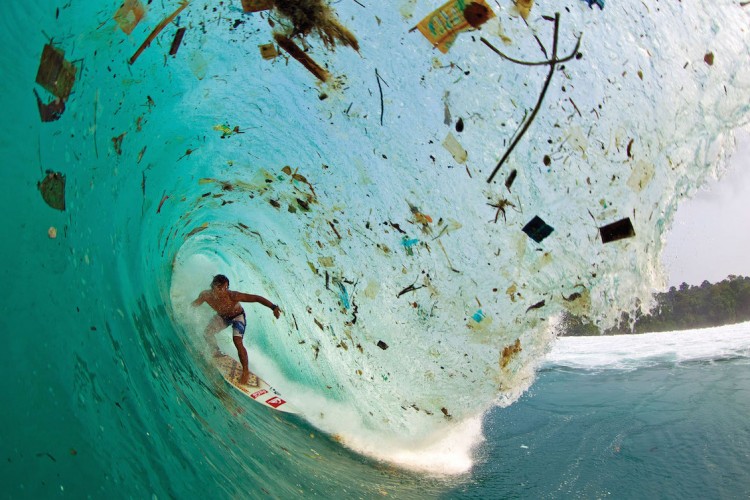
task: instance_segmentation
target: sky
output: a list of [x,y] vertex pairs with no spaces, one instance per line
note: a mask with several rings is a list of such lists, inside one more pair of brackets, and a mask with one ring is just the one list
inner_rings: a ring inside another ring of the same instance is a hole
[[705,279],[712,283],[721,281],[731,274],[750,277],[750,132],[741,130],[737,135],[737,149],[732,155],[725,173],[719,180],[712,180],[692,198],[682,202],[677,211],[673,225],[667,236],[667,243],[661,258],[668,273],[668,286],[678,286],[684,282],[690,285],[700,285]]

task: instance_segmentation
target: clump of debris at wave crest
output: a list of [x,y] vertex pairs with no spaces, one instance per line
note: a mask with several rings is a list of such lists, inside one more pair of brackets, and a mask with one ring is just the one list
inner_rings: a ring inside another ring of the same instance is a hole
[[273,0],[274,8],[280,15],[291,23],[291,32],[286,35],[293,37],[305,37],[311,34],[317,34],[321,39],[328,49],[332,49],[337,45],[351,46],[354,50],[359,51],[359,45],[355,36],[345,27],[341,24],[332,8],[325,0]]

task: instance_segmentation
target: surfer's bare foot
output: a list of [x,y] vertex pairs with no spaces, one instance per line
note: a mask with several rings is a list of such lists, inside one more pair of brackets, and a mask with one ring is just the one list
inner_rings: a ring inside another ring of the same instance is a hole
[[249,378],[249,371],[243,371],[243,372],[240,378],[239,383],[243,385],[247,385]]

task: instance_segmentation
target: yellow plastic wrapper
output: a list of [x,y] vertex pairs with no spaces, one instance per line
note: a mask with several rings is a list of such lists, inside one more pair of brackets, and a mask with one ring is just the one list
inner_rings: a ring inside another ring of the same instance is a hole
[[417,24],[417,28],[435,47],[443,53],[447,53],[450,47],[455,41],[460,32],[479,27],[487,21],[496,16],[485,0],[468,1],[464,0],[450,0],[434,11]]

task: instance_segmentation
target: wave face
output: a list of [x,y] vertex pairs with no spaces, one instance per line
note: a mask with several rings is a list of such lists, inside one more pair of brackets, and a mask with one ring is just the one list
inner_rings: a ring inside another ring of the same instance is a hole
[[[2,367],[9,410],[2,418],[12,492],[59,487],[23,471],[32,466],[64,477],[82,492],[120,491],[181,496],[203,491],[212,480],[230,497],[249,485],[290,494],[351,483],[377,494],[382,475],[365,460],[341,450],[338,440],[373,457],[435,472],[461,472],[471,467],[471,446],[481,439],[477,418],[493,404],[511,404],[528,386],[554,339],[554,315],[567,310],[607,323],[664,283],[658,255],[678,201],[720,170],[734,144],[732,131],[748,122],[748,11],[731,2],[649,5],[633,1],[607,3],[603,10],[575,0],[559,4],[558,55],[572,54],[581,35],[580,55],[556,67],[538,114],[492,183],[486,180],[536,104],[550,68],[504,61],[479,40],[480,35],[516,59],[545,61],[553,51],[552,7],[536,5],[526,23],[505,5],[479,32],[461,34],[447,55],[436,52],[413,26],[437,4],[340,2],[334,6],[337,17],[358,39],[359,51],[340,46],[333,50],[311,34],[307,53],[332,75],[325,85],[285,53],[265,61],[258,48],[289,24],[280,13],[244,14],[236,3],[192,2],[175,20],[187,33],[175,58],[167,55],[176,26],[171,23],[132,64],[127,63],[152,29],[178,5],[153,3],[129,36],[112,20],[118,4],[38,2],[10,6],[2,23],[5,115],[3,213],[11,214],[2,247],[5,313],[0,321],[7,340]],[[305,410],[304,419],[278,420],[229,391],[207,361],[201,331],[210,314],[187,307],[216,271],[229,275],[233,288],[262,295],[281,305],[285,314],[277,322],[265,311],[249,307],[248,343],[253,367]],[[79,70],[61,119],[41,124],[32,91],[39,58],[49,36]],[[50,169],[66,176],[64,212],[46,206],[36,186]],[[636,236],[602,245],[597,228],[624,218],[631,220]],[[536,215],[555,230],[538,243],[521,231]],[[321,459],[337,465],[329,476],[312,473]],[[319,438],[321,451],[308,451],[319,428],[336,439]],[[189,478],[208,469],[213,480]]]

